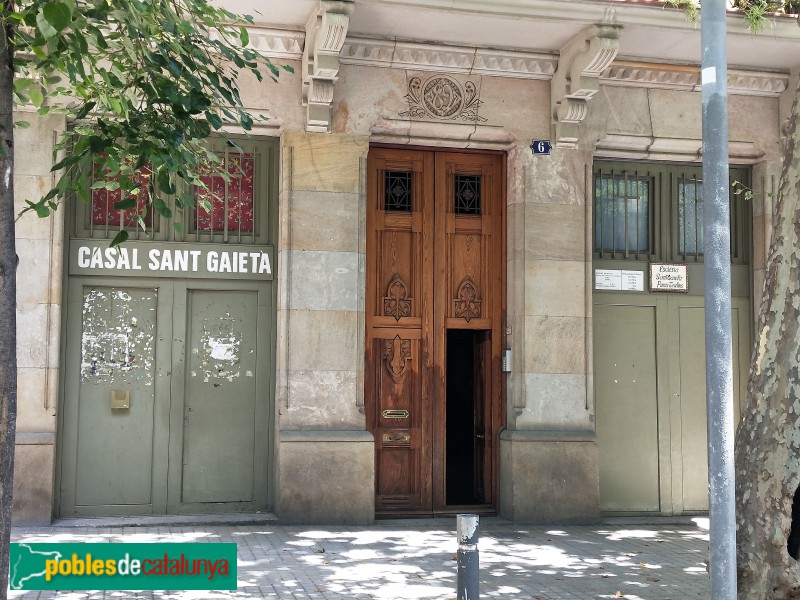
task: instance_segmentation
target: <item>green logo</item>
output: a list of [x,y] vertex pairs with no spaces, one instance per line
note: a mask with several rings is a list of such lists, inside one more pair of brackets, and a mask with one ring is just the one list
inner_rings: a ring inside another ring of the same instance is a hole
[[9,586],[11,590],[235,590],[237,586],[237,549],[234,543],[11,543]]

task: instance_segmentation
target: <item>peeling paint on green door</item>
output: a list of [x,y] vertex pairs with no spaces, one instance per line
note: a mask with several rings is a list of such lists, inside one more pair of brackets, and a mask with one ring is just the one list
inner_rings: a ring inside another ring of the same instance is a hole
[[[202,177],[214,194],[195,188],[195,206],[210,204],[208,212],[173,206],[174,217],[185,225],[179,230],[154,215],[145,232],[103,191],[91,190],[89,203],[72,202],[69,245],[65,248],[66,295],[63,344],[64,364],[60,404],[57,514],[64,516],[245,512],[270,510],[274,411],[275,327],[274,243],[277,236],[277,141],[241,139],[235,148],[218,141],[208,142],[224,159],[225,175],[211,173]],[[108,246],[123,222],[129,227],[131,239],[117,248]]]
[[68,358],[64,408],[60,515],[105,515],[256,511],[267,509],[270,437],[270,352],[272,303],[269,283],[227,282],[222,290],[214,282],[157,281],[158,287],[144,288],[131,286],[129,281],[101,282],[88,278],[72,284],[68,312],[67,352]]

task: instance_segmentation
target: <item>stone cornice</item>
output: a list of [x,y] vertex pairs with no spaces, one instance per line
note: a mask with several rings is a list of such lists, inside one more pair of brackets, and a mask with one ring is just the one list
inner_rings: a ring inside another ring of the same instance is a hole
[[[615,61],[602,77],[603,85],[630,86],[701,91],[700,72],[699,67],[681,66],[674,66],[632,61]],[[728,94],[777,97],[788,88],[789,74],[750,71],[728,70]]]
[[[348,37],[342,48],[340,59],[341,64],[452,73],[548,80],[553,78],[559,58],[555,55],[504,50],[481,49],[354,37]],[[656,87],[687,90],[700,90],[700,67],[680,66],[624,60],[617,60],[601,75],[601,84],[606,85],[641,87]],[[777,96],[787,89],[789,74],[735,70],[729,70],[729,93],[738,95]]]
[[305,31],[277,29],[255,26],[249,26],[248,30],[250,41],[250,46],[271,59],[275,58],[287,60],[298,60],[302,58],[305,36]]
[[554,55],[518,52],[509,50],[496,50],[384,40],[348,37],[343,46],[340,57],[341,64],[346,64],[466,74],[475,74],[534,79],[550,79],[555,71],[558,58]]

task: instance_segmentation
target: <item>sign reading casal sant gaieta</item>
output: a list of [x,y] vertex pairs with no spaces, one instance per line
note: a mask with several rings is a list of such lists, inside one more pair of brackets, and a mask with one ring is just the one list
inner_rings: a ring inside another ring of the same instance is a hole
[[107,241],[73,239],[71,243],[69,270],[70,275],[89,275],[196,278],[213,279],[248,279],[269,280],[273,279],[272,264],[272,246],[201,244],[147,241],[128,241],[118,246],[110,247]]

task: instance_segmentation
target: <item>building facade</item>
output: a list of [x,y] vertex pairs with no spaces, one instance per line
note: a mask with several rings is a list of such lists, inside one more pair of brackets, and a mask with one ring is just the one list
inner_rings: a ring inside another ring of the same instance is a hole
[[[457,1],[445,0],[275,0],[250,29],[250,42],[276,62],[295,67],[276,81],[239,80],[245,106],[270,117],[226,156],[231,181],[209,174],[208,183],[226,198],[224,206],[182,215],[189,226],[178,236],[166,223],[152,222],[153,240],[137,234],[118,252],[107,253],[107,242],[130,216],[109,208],[115,198],[103,190],[43,221],[28,214],[17,223],[19,270],[19,389],[14,506],[17,523],[41,523],[68,516],[249,512],[272,512],[285,523],[365,523],[377,518],[453,514],[467,509],[524,522],[592,521],[604,514],[675,515],[707,511],[705,452],[700,32],[681,12],[650,1],[554,0]],[[735,10],[728,14],[730,164],[732,193],[731,200],[734,348],[737,402],[743,398],[781,156],[782,127],[790,113],[800,63],[798,18],[777,15],[768,33],[753,36]],[[16,133],[18,207],[49,189],[52,139],[69,124],[49,116]],[[259,7],[231,0],[230,9],[246,13]]]

